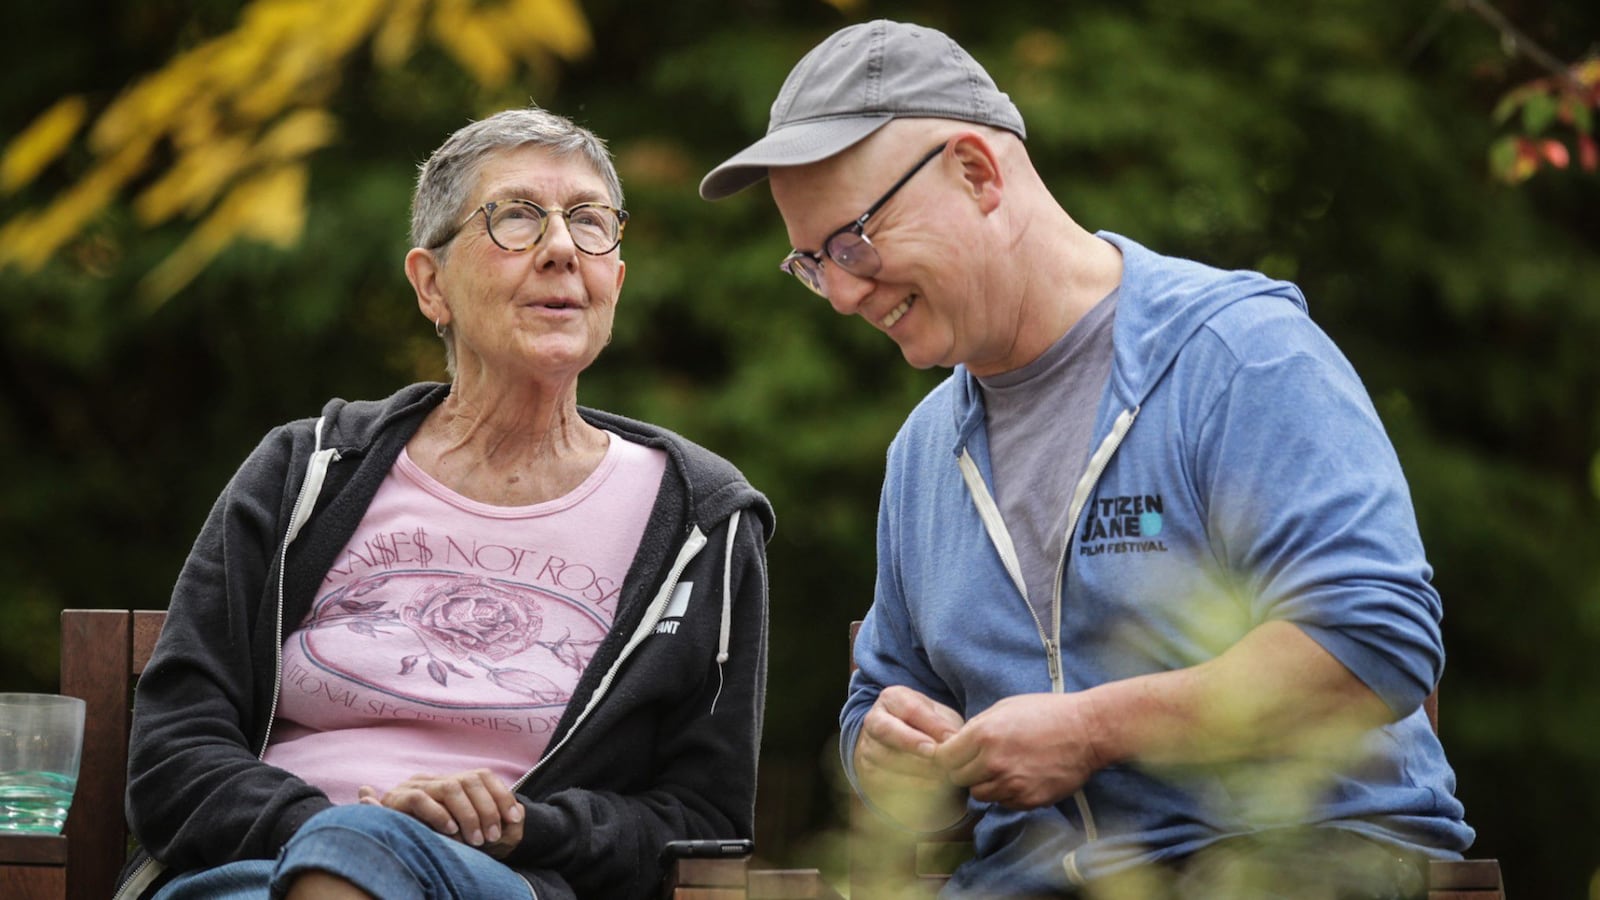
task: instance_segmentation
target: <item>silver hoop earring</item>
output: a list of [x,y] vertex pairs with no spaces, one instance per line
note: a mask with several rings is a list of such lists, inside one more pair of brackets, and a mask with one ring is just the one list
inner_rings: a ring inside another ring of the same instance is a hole
[[435,320],[435,328],[437,336],[442,339],[445,337],[445,327],[442,323],[442,320]]

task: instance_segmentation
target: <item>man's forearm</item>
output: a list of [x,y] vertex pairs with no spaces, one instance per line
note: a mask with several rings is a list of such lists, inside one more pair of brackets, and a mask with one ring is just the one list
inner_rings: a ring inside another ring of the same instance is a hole
[[1095,746],[1105,762],[1136,761],[1154,764],[1206,764],[1305,752],[1332,753],[1365,731],[1393,720],[1393,714],[1380,698],[1306,633],[1291,623],[1276,621],[1257,626],[1223,654],[1198,666],[1107,683],[1083,693],[1082,699],[1090,704]]

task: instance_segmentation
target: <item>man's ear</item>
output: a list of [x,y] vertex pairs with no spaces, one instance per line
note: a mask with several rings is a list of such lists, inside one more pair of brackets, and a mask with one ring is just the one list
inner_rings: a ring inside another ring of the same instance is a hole
[[955,135],[949,140],[951,150],[960,166],[962,179],[970,196],[978,203],[980,212],[987,215],[1000,205],[1004,184],[1000,165],[994,149],[986,138],[975,132],[964,132]]
[[405,272],[414,289],[419,308],[427,319],[439,326],[448,325],[452,317],[440,283],[441,267],[433,252],[424,248],[414,247],[405,256]]

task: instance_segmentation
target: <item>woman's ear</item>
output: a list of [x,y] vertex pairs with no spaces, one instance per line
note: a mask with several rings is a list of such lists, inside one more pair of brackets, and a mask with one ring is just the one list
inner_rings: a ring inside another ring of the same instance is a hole
[[978,203],[980,212],[988,214],[998,207],[1001,201],[1004,185],[1001,168],[993,147],[987,139],[978,133],[969,131],[956,134],[949,140],[951,150],[961,168],[961,175],[968,194]]
[[405,256],[405,272],[415,291],[419,308],[426,318],[438,326],[449,325],[450,311],[444,297],[440,281],[441,267],[433,251],[414,246]]

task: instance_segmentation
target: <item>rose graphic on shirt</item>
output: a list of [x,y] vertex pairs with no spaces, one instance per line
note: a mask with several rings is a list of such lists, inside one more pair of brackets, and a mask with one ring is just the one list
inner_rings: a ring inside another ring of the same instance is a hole
[[532,648],[543,648],[565,667],[581,673],[592,658],[601,640],[575,639],[569,627],[555,640],[542,640],[548,614],[542,594],[515,584],[474,577],[431,578],[402,602],[360,598],[370,594],[393,576],[381,576],[353,583],[327,597],[305,624],[308,629],[342,628],[367,639],[392,638],[396,627],[412,634],[421,651],[401,656],[396,674],[409,677],[420,672],[442,687],[449,687],[452,676],[469,679],[479,677],[474,668],[499,688],[542,704],[561,704],[571,700],[570,691],[538,672],[516,665],[516,660]]
[[462,579],[439,586],[425,586],[401,611],[401,620],[412,625],[425,638],[463,659],[480,654],[497,662],[526,650],[536,643],[543,626],[543,618],[538,598],[478,579]]

